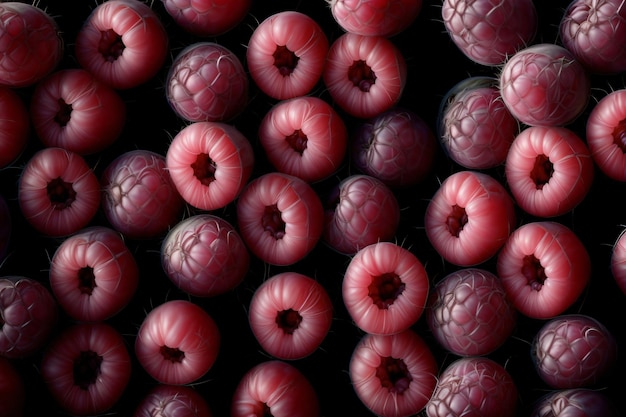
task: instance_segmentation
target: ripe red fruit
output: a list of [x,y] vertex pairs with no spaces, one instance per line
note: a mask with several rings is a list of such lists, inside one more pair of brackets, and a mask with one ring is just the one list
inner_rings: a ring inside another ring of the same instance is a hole
[[263,282],[255,291],[250,302],[248,317],[251,329],[253,334],[263,349],[269,354],[278,359],[289,360],[301,359],[314,353],[318,348],[329,332],[333,317],[333,306],[330,298],[325,288],[319,282],[308,276],[295,272],[288,271],[274,275]]
[[422,8],[422,0],[387,0],[375,2],[360,0],[327,0],[333,17],[340,27],[346,31],[366,36],[377,36],[392,37],[407,29],[417,18]]
[[243,240],[254,255],[266,263],[277,265],[291,265],[301,260],[311,252],[321,238],[324,219],[323,207],[318,195],[310,185],[300,178],[277,172],[268,172],[253,180],[245,187],[238,199],[236,209],[238,226]]
[[67,236],[86,226],[95,216],[100,207],[101,199],[100,184],[95,174],[82,156],[74,152],[57,147],[41,149],[29,158],[19,180],[18,193],[19,205],[26,220],[39,232],[45,235],[54,237]]
[[489,66],[496,66],[504,63],[507,58],[531,43],[537,33],[538,25],[538,13],[532,0],[444,0],[441,10],[441,14],[446,29],[451,39],[463,54],[476,63]]
[[85,416],[103,413],[113,407],[120,399],[130,381],[132,365],[125,341],[115,328],[103,322],[74,324],[60,332],[45,350],[41,363],[41,372],[43,380],[50,393],[62,409],[73,415]]
[[268,17],[255,28],[249,40],[246,52],[246,62],[251,77],[260,90],[271,97],[280,100],[303,96],[311,92],[322,76],[329,47],[329,41],[321,27],[313,18],[303,13],[289,10],[276,13]]
[[436,340],[447,350],[459,356],[477,356],[489,354],[504,344],[512,334],[517,324],[517,312],[497,276],[488,270],[477,268],[463,268],[449,274],[437,283],[430,295],[426,310],[428,326]]
[[100,180],[102,191],[102,197],[101,208],[107,220],[114,229],[131,239],[148,239],[163,235],[171,227],[179,221],[185,206],[185,202],[173,183],[171,176],[166,164],[166,157],[146,149],[136,149],[121,154],[111,161],[102,174]]
[[178,53],[171,64],[166,80],[166,98],[172,109],[179,117],[189,122],[199,122],[203,121],[218,122],[226,122],[230,121],[241,113],[247,104],[249,83],[247,74],[239,57],[232,51],[224,46],[217,43],[204,41],[191,44]]
[[152,10],[148,4],[137,0],[108,0],[98,4],[87,18],[75,39],[74,51],[79,65],[93,74],[97,79],[115,89],[130,89],[145,83],[157,74],[165,62],[168,53],[169,39],[164,26],[158,15]]
[[258,133],[259,141],[269,161],[278,171],[301,178],[305,181],[311,183],[325,179],[338,170],[344,162],[348,141],[348,133],[346,125],[341,117],[330,104],[319,98],[312,96],[303,96],[277,102],[265,115],[260,123]]
[[479,264],[493,257],[504,244],[515,227],[516,217],[513,200],[504,186],[493,177],[483,172],[465,170],[456,172],[447,177],[436,191],[427,207],[424,222],[427,237],[437,252],[447,261],[460,266],[471,266]]
[[426,270],[422,263],[411,251],[391,242],[377,242],[361,248],[352,258],[345,271],[342,286],[342,297],[345,306],[356,326],[367,333],[376,334],[394,334],[408,329],[422,316],[429,292],[429,282]]
[[25,358],[33,355],[43,348],[55,331],[58,319],[58,307],[57,302],[48,288],[35,279],[21,276],[5,276],[0,279],[0,335],[0,355],[9,358]]
[[556,389],[566,389],[592,387],[602,382],[605,377],[610,373],[617,359],[617,343],[614,337],[604,325],[591,316],[580,314],[569,314],[555,317],[544,324],[537,333],[532,343],[531,353],[538,374],[545,383]]
[[624,140],[626,112],[626,89],[618,89],[608,93],[600,99],[590,112],[587,118],[585,132],[585,139],[597,168],[605,175],[614,180],[626,183],[626,152],[625,154],[626,144]]
[[516,384],[512,377],[504,367],[490,358],[472,356],[458,359],[446,367],[440,374],[436,389],[426,407],[426,416],[431,417],[474,415],[484,417],[511,417],[515,416],[518,399],[518,392]]
[[55,20],[43,10],[30,3],[14,1],[0,3],[0,85],[15,88],[19,88],[31,86],[53,71],[60,62],[65,51],[63,41],[59,34],[60,30]]
[[568,128],[558,127],[531,126],[523,130],[516,136],[511,145],[505,161],[505,174],[510,191],[518,206],[527,213],[544,218],[560,216],[572,210],[582,202],[592,188],[595,170],[591,153],[586,144],[578,135]]
[[151,310],[145,318],[140,327],[135,342],[135,355],[141,366],[152,378],[163,384],[180,385],[188,384],[197,380],[208,372],[217,359],[221,340],[219,329],[211,316],[197,304],[184,300],[167,301]]
[[191,216],[174,225],[163,240],[161,248],[161,261],[163,269],[170,280],[180,289],[192,295],[200,297],[210,297],[222,294],[234,289],[243,281],[248,271],[250,260],[248,250],[238,232],[229,222],[217,216],[205,213]]
[[396,189],[404,189],[417,184],[424,180],[433,168],[438,145],[437,140],[432,130],[426,121],[414,112],[405,108],[395,107],[359,124],[352,135],[350,156],[356,167],[364,173],[380,180],[390,187]]
[[349,368],[350,379],[356,394],[366,407],[379,417],[405,417],[412,416],[423,410],[434,391],[437,384],[437,362],[429,347],[421,337],[412,330],[408,329],[399,333],[388,335],[365,334],[357,344],[350,359]]
[[407,78],[407,64],[399,48],[390,40],[381,36],[366,36],[353,33],[345,33],[337,38],[330,46],[325,67],[323,73],[323,81],[334,102],[344,111],[350,115],[359,118],[368,119],[390,109],[399,102],[405,87]]
[[304,374],[291,364],[278,360],[270,360],[256,365],[250,369],[243,375],[232,396],[231,417],[241,417],[265,415],[270,415],[276,417],[319,417],[319,402],[316,391]]
[[559,33],[561,42],[589,72],[605,75],[617,74],[626,70],[626,51],[620,47],[626,40],[626,10],[621,0],[606,0],[596,4],[593,0],[574,0],[569,3],[562,16],[559,26]]
[[507,107],[516,118],[521,122],[531,126],[563,126],[573,122],[585,109],[589,100],[591,84],[589,76],[584,68],[571,52],[560,45],[548,43],[542,43],[529,46],[520,50],[508,58],[504,64],[499,76],[499,85],[500,93]]
[[48,147],[60,147],[84,155],[91,154],[104,150],[115,142],[121,134],[126,122],[126,106],[120,95],[109,86],[97,80],[94,75],[83,69],[62,69],[51,74],[39,82],[31,98],[30,112],[35,132],[43,144]]
[[169,145],[166,155],[166,166],[173,184],[180,195],[187,203],[196,208],[209,211],[223,208],[235,200],[246,185],[251,175],[255,160],[253,148],[247,138],[234,126],[220,122],[203,121],[191,123],[180,130]]
[[212,412],[207,402],[201,393],[192,386],[182,385],[176,385],[158,384],[151,389],[140,401],[132,417],[152,417],[156,416],[171,417],[212,417]]
[[439,113],[439,140],[447,156],[455,162],[467,169],[485,169],[497,167],[505,163],[511,144],[519,132],[519,124],[504,103],[498,90],[497,79],[491,77],[473,76],[460,81],[451,88],[441,102]]
[[524,224],[513,231],[498,254],[497,261],[497,273],[506,291],[517,310],[529,317],[539,319],[548,319],[561,314],[575,302],[584,290],[591,277],[591,261],[590,256],[584,244],[572,230],[563,224],[551,221],[537,221]]
[[583,417],[603,416],[606,417],[616,417],[620,416],[611,400],[602,391],[588,388],[575,388],[571,389],[554,390],[544,395],[533,404],[531,413],[529,417],[564,417],[572,415]]
[[87,322],[103,321],[116,315],[130,302],[139,285],[139,268],[133,254],[126,245],[121,234],[109,228],[101,226],[92,226],[84,229],[68,237],[58,246],[51,259],[49,274],[51,288],[62,309],[75,320]]
[[623,230],[619,235],[612,249],[610,263],[611,273],[619,289],[626,295],[626,234]]
[[233,29],[244,19],[252,4],[252,0],[230,0],[226,2],[218,0],[163,0],[162,2],[167,12],[179,26],[188,32],[196,36],[205,37],[221,35]]
[[368,175],[355,174],[346,177],[332,189],[327,197],[326,208],[324,214],[324,230],[322,236],[323,241],[333,249],[340,253],[352,255],[361,249],[371,244],[382,241],[392,241],[397,231],[400,220],[400,207],[394,191],[379,179]]

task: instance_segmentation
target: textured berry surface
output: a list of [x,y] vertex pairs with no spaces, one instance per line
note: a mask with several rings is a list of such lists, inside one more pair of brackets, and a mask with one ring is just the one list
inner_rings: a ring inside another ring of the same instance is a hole
[[329,46],[329,40],[320,25],[308,15],[292,10],[288,10],[271,15],[258,25],[250,37],[247,47],[246,56],[246,65],[250,75],[258,88],[270,97],[280,100],[305,96],[311,92],[321,78]]
[[535,221],[523,224],[513,231],[498,254],[496,269],[504,288],[517,310],[528,317],[536,319],[549,319],[563,313],[574,304],[584,291],[590,281],[592,264],[588,249],[572,229],[556,221]]
[[268,172],[248,183],[239,197],[237,208],[237,225],[243,239],[250,250],[256,257],[269,264],[287,266],[302,260],[316,247],[322,235],[324,218],[323,207],[319,196],[311,186],[300,178],[277,172]]
[[352,135],[351,148],[351,157],[357,168],[366,174],[378,178],[391,188],[408,188],[424,180],[431,172],[436,158],[437,148],[437,141],[432,129],[426,121],[414,112],[406,109],[396,107],[361,123]]
[[537,334],[532,346],[531,352],[536,364],[536,369],[541,378],[549,385],[554,388],[561,389],[592,387],[610,372],[617,358],[617,345],[612,335],[604,325],[592,317],[584,315],[563,315],[555,318],[544,324]]
[[184,385],[178,385],[158,384],[152,388],[140,401],[135,410],[133,417],[152,417],[156,415],[184,417],[213,417],[211,409],[207,402],[203,397],[200,391],[193,387]]
[[85,159],[77,153],[56,147],[41,149],[29,159],[20,178],[18,193],[19,202],[22,212],[32,227],[44,235],[57,237],[70,235],[84,227],[96,216],[101,203],[100,184],[94,172]]
[[100,81],[116,89],[127,90],[145,84],[160,71],[168,56],[169,37],[162,21],[152,8],[146,3],[134,0],[110,0],[98,4],[87,17],[75,38],[74,51],[78,64],[93,74]]
[[553,218],[572,210],[586,198],[592,187],[595,175],[595,168],[590,150],[584,140],[568,128],[556,126],[532,126],[523,130],[513,141],[505,160],[505,172],[508,187],[518,206],[528,214],[545,218]]
[[233,289],[243,281],[248,270],[250,260],[250,256],[244,243],[236,229],[227,221],[217,216],[205,213],[188,217],[173,226],[163,241],[161,252],[161,261],[165,272],[171,281],[179,288],[192,295],[200,297],[207,297],[221,294]]
[[252,332],[263,349],[269,354],[276,358],[284,360],[292,360],[301,359],[313,354],[318,348],[329,332],[333,317],[333,305],[325,287],[313,278],[300,273],[288,271],[272,276],[256,289],[250,303],[248,315]]
[[400,101],[407,82],[407,62],[395,43],[387,38],[380,36],[367,36],[348,32],[335,39],[330,45],[322,77],[324,83],[333,101],[345,112],[354,117],[364,119],[373,117],[384,111],[389,110]]
[[446,29],[454,43],[468,58],[482,65],[493,66],[501,64],[511,55],[530,44],[536,35],[538,24],[538,17],[534,3],[530,0],[444,0],[441,10],[442,18]]
[[176,56],[169,70],[166,82],[166,97],[172,108],[181,118],[191,122],[205,121],[222,122],[230,121],[242,111],[247,102],[249,82],[244,68],[240,58],[227,48],[214,42],[197,42],[187,47]]
[[[347,369],[351,353],[363,334],[343,304],[342,279],[353,255],[340,253],[321,241],[312,242],[316,230],[299,226],[314,224],[307,217],[309,202],[300,195],[279,208],[278,199],[254,214],[261,232],[245,244],[270,246],[274,254],[293,253],[302,241],[311,251],[291,265],[272,265],[252,253],[244,281],[232,290],[211,298],[189,295],[169,279],[159,260],[164,234],[144,239],[124,234],[124,239],[139,262],[141,277],[138,290],[123,311],[107,320],[122,334],[127,346],[133,346],[140,322],[152,308],[169,299],[191,300],[213,316],[223,336],[218,359],[207,374],[191,385],[208,403],[216,416],[228,416],[236,386],[247,370],[271,357],[256,340],[249,324],[249,303],[255,289],[276,273],[292,270],[307,274],[327,289],[334,307],[331,328],[319,347],[307,357],[291,362],[307,378],[319,397],[317,416],[349,416],[370,417],[375,415],[356,394]],[[132,0],[147,4],[165,25],[170,42],[165,63],[149,81],[120,92],[129,116],[119,141],[85,159],[99,179],[109,163],[125,152],[142,149],[166,156],[177,133],[190,123],[175,113],[166,98],[166,76],[178,53],[195,41],[212,41],[229,48],[241,61],[250,81],[249,96],[241,113],[227,122],[249,139],[255,159],[248,182],[276,169],[262,148],[258,132],[262,119],[278,101],[264,93],[250,76],[246,54],[253,31],[265,18],[284,10],[299,11],[316,20],[331,43],[346,32],[335,22],[327,1],[255,0],[243,20],[229,32],[204,38],[182,29],[167,12],[162,1]],[[502,64],[484,66],[468,59],[452,41],[441,17],[443,0],[425,2],[418,18],[403,31],[387,39],[397,46],[407,66],[405,87],[392,111],[402,108],[420,116],[431,129],[439,128],[439,108],[448,90],[470,76],[498,77]],[[626,312],[625,296],[611,276],[608,261],[625,221],[620,199],[626,185],[598,171],[589,194],[576,208],[552,219],[571,228],[589,252],[593,273],[579,298],[566,310],[588,314],[607,324],[621,347],[626,339],[626,327],[620,324]],[[0,172],[0,193],[9,205],[11,234],[0,269],[3,274],[27,276],[47,284],[51,257],[62,238],[45,236],[29,224],[19,204],[18,185],[30,157],[44,146],[31,131],[29,144]],[[392,242],[416,255],[426,269],[431,286],[460,267],[443,258],[427,237],[424,216],[438,189],[450,175],[464,169],[441,148],[421,182],[393,189],[400,209],[400,221]],[[487,355],[508,369],[519,389],[516,417],[529,417],[533,401],[552,390],[537,376],[529,351],[532,339],[546,317],[535,318],[519,314],[515,330],[502,346]],[[566,272],[585,269],[575,262],[563,262],[557,275],[553,263],[537,254],[538,262],[529,256],[520,293],[532,284],[537,304],[561,306],[570,289],[579,287],[576,277]],[[76,68],[76,37],[89,15],[102,1],[66,0],[37,0],[37,4],[59,23],[59,34],[68,48],[59,68]],[[23,415],[67,416],[68,412],[61,408],[41,381],[41,354],[13,361],[29,392]],[[467,255],[480,247],[485,234],[499,219],[499,209],[487,208],[483,219],[464,215],[460,207],[447,206],[446,219],[465,244],[460,252]],[[158,384],[140,365],[132,351],[132,373],[129,388],[112,408],[99,414],[130,416],[144,394]],[[540,24],[535,41],[561,45],[557,26],[570,0],[535,1]],[[584,140],[587,117],[603,96],[623,85],[623,73],[610,76],[593,75],[587,108],[568,127]],[[347,90],[358,89],[361,96],[349,105],[359,107],[368,97],[359,87],[384,87],[383,63],[394,65],[395,58],[371,61],[375,80],[361,62],[353,68],[351,81],[341,74]],[[396,125],[386,124],[369,139],[390,133],[389,143],[403,145],[387,149],[390,155],[407,161],[402,171],[426,167],[423,159]],[[381,276],[371,288],[379,305],[399,308],[410,293],[402,280],[390,274]],[[220,158],[184,152],[194,156],[183,161],[186,166],[183,184],[221,183],[212,170]],[[178,220],[198,214],[213,214],[229,221],[237,230],[243,230],[238,207],[260,208],[240,196],[223,207],[208,211],[185,203]],[[365,174],[346,154],[335,172],[308,185],[324,200],[334,186],[352,174]],[[613,400],[622,415],[626,409],[622,387],[625,362],[619,358],[611,373],[597,388]],[[440,371],[457,357],[438,343],[423,316],[411,326],[431,348]],[[306,96],[324,100],[340,114],[349,132],[371,119],[356,117],[338,105],[321,79]],[[379,372],[388,386],[405,387],[401,362],[389,358]],[[108,59],[130,57],[130,61],[140,61],[129,43],[125,47],[106,29],[111,46]],[[614,140],[620,141],[620,121],[626,118],[617,111],[606,126],[613,154],[617,156],[624,154]],[[504,165],[478,169],[508,188]],[[518,226],[537,219],[514,204],[517,217],[511,224]],[[89,225],[112,226],[101,205]],[[481,132],[491,125],[476,113],[468,129]],[[228,7],[238,0],[176,0],[178,4],[218,2]],[[476,266],[495,272],[498,258],[492,257]],[[27,103],[32,103],[32,86],[15,91]],[[0,109],[0,128],[13,118],[6,109]],[[296,402],[287,417],[294,417],[304,401],[295,395]],[[76,321],[62,312],[59,330]],[[540,240],[527,238],[534,246],[555,240],[548,236]],[[290,139],[301,150],[304,139],[299,133]],[[553,286],[565,291],[548,298],[546,290]],[[234,164],[235,183],[245,182]],[[263,415],[270,412],[257,404],[254,410]],[[303,155],[314,146],[309,136]],[[573,278],[558,286],[558,277]],[[274,233],[274,237],[265,241],[263,233]],[[270,385],[267,377],[256,388]],[[276,417],[281,408],[274,407],[271,412]],[[285,319],[296,318],[295,314],[287,313]],[[126,71],[124,80],[134,78]],[[413,414],[425,417],[425,410]],[[175,324],[182,329],[188,322]]]
[[165,157],[152,151],[144,150],[133,150],[120,155],[107,166],[102,175],[100,181],[102,188],[102,209],[108,221],[113,228],[130,238],[150,238],[163,235],[167,230],[177,222],[182,215],[184,201],[176,189],[166,168]]
[[517,387],[511,375],[498,363],[488,358],[480,357],[470,357],[457,360],[446,367],[441,373],[435,390],[426,407],[426,413],[428,417],[455,417],[470,416],[493,417],[511,417],[515,416],[517,401]]
[[585,138],[596,167],[605,175],[614,180],[626,183],[626,122],[626,89],[619,89],[606,93],[590,111],[585,128]]
[[28,87],[35,84],[54,70],[61,61],[65,50],[63,41],[59,33],[60,29],[54,19],[43,10],[36,6],[31,4],[14,1],[0,3],[0,85],[16,88]]
[[365,334],[355,347],[350,360],[349,369],[350,379],[356,393],[373,414],[383,417],[408,417],[420,412],[424,409],[437,384],[437,363],[430,349],[423,339],[412,330],[408,329],[391,335],[383,335]]
[[50,284],[53,293],[63,311],[76,320],[87,322],[104,321],[119,313],[132,299],[139,284],[139,267],[134,256],[119,233],[107,227],[96,226],[83,229],[64,240],[58,247],[52,257],[49,274]]
[[504,104],[497,86],[497,79],[490,77],[481,77],[477,76],[468,78],[458,83],[447,93],[442,102],[440,109],[438,131],[441,144],[447,156],[460,165],[468,169],[485,169],[497,167],[505,162],[511,144],[519,131],[519,123]]
[[368,175],[355,174],[344,179],[330,192],[325,213],[325,225],[322,238],[329,246],[341,253],[352,254],[369,245],[381,241],[390,241],[396,233],[400,219],[400,208],[396,197],[392,190],[380,180]]
[[38,281],[28,277],[12,276],[0,277],[0,320],[2,324],[0,335],[0,355],[9,358],[24,358],[39,352],[49,340],[58,321],[58,307],[57,302],[48,288]]
[[463,170],[452,174],[445,179],[433,196],[426,209],[424,221],[426,235],[435,249],[445,260],[460,266],[473,266],[484,262],[493,257],[505,243],[514,228],[516,217],[513,200],[505,187],[491,175],[479,171]]
[[506,105],[514,116],[521,122],[533,126],[559,126],[566,125],[574,121],[585,109],[589,100],[591,83],[589,76],[584,68],[571,52],[558,44],[541,43],[527,47],[517,52],[506,61],[499,76],[500,80],[499,87],[501,95]]
[[343,165],[349,139],[346,125],[343,119],[332,106],[322,99],[312,96],[302,96],[280,101],[267,112],[261,121],[258,134],[260,143],[269,161],[278,171],[301,178],[305,181],[312,183],[326,179],[338,170]]
[[162,0],[165,9],[175,22],[186,31],[199,37],[207,37],[221,35],[233,29],[242,21],[243,21],[251,6],[253,0],[232,0],[228,1],[220,0]]
[[379,36],[390,37],[400,33],[416,20],[422,8],[422,0],[327,0],[332,14],[337,23],[346,31],[367,36]]
[[[250,368],[242,377],[234,392],[230,417],[246,417],[252,415],[262,415],[268,413],[273,416],[279,417],[317,417],[319,413],[319,402],[317,394],[307,377],[295,366],[287,362],[276,360],[267,360]],[[302,407],[302,403],[308,406]]]
[[503,345],[515,329],[517,322],[517,313],[503,288],[499,279],[496,275],[487,270],[475,268],[467,268],[453,272],[438,282],[431,293],[426,311],[429,327],[439,343],[449,351],[460,356],[486,355]]
[[391,242],[377,242],[361,248],[354,256],[346,268],[342,284],[342,295],[344,304],[357,327],[370,334],[396,334],[407,329],[416,323],[424,311],[430,286],[426,270],[421,262],[411,251]]
[[626,8],[621,0],[573,0],[565,11],[560,24],[560,38],[564,46],[573,53],[577,60],[591,72],[599,74],[614,74],[626,70],[626,52],[621,46],[626,40]]
[[556,390],[545,395],[539,399],[534,405],[530,417],[564,417],[568,416],[587,417],[599,416],[612,417],[616,417],[619,415],[614,405],[602,391],[583,388],[575,388],[571,389]]

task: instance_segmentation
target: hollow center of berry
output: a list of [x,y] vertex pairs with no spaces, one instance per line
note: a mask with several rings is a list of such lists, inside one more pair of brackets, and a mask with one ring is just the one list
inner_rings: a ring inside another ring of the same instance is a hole
[[450,234],[456,237],[459,237],[461,232],[468,221],[468,217],[465,208],[459,206],[455,204],[452,207],[451,213],[447,216],[447,226]]
[[276,204],[270,206],[266,206],[262,218],[262,225],[265,231],[269,232],[276,240],[284,238],[286,223],[282,220],[281,213]]
[[355,87],[359,88],[362,92],[369,92],[371,86],[375,84],[376,79],[376,75],[369,65],[368,66],[364,60],[358,60],[353,63],[350,67],[348,71],[348,77]]
[[298,153],[302,155],[307,146],[308,138],[300,129],[296,130],[290,135],[285,138],[291,148]]
[[522,274],[526,277],[528,284],[532,287],[530,288],[537,291],[541,290],[544,283],[547,278],[544,267],[543,267],[538,259],[533,255],[528,255],[524,257],[522,267]]
[[100,52],[107,62],[113,62],[117,60],[122,54],[125,47],[121,36],[111,29],[105,31],[101,31],[101,35],[98,50]]
[[216,163],[206,154],[203,153],[198,155],[195,161],[191,166],[193,170],[194,175],[203,185],[207,186],[211,184],[215,179],[215,173],[217,169]]
[[172,348],[165,345],[160,347],[160,352],[164,359],[168,360],[173,363],[181,363],[185,356],[184,352],[177,348]]
[[95,383],[101,372],[100,368],[103,361],[103,357],[92,351],[82,351],[74,361],[73,366],[73,376],[74,384],[80,388],[80,389],[87,390],[91,384]]
[[93,268],[89,267],[82,267],[78,272],[78,285],[79,289],[82,294],[91,295],[96,285],[97,287],[94,273]]
[[274,61],[274,65],[278,68],[279,72],[282,76],[288,76],[294,71],[299,59],[295,54],[284,45],[279,45],[276,49],[273,54]]
[[382,357],[380,365],[376,369],[376,376],[381,381],[381,385],[389,390],[389,392],[398,393],[402,393],[407,390],[412,379],[407,367],[403,360],[391,357]]
[[614,143],[623,151],[621,152],[626,152],[626,119],[622,119],[614,128],[613,133]]
[[76,193],[72,186],[72,183],[65,182],[60,177],[50,181],[47,185],[47,193],[50,201],[55,209],[59,209],[59,210],[70,207],[76,198]]
[[405,289],[405,285],[397,274],[393,273],[386,273],[381,275],[373,277],[372,281],[368,287],[368,294],[370,298],[372,298],[374,304],[381,309],[388,309],[402,293]]
[[58,101],[59,109],[54,118],[54,121],[60,125],[61,127],[65,127],[69,122],[71,118],[71,114],[73,109],[71,104],[67,104],[63,98],[59,98]]
[[302,316],[296,311],[292,309],[288,309],[286,310],[280,311],[277,313],[276,322],[279,327],[287,334],[293,334],[297,330],[299,326],[302,321]]
[[544,185],[548,183],[554,172],[553,165],[549,159],[546,155],[540,155],[536,157],[535,163],[532,170],[530,174],[531,178],[534,182],[538,190],[542,189]]

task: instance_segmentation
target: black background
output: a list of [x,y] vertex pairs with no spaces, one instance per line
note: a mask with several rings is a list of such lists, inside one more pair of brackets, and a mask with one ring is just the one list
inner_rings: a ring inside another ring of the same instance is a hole
[[[374,416],[355,396],[348,374],[348,364],[354,347],[364,334],[353,325],[343,306],[340,292],[343,273],[351,258],[335,253],[320,243],[305,260],[287,267],[268,266],[255,259],[244,282],[231,293],[207,299],[189,297],[171,284],[160,267],[160,240],[127,241],[141,267],[140,287],[131,303],[118,315],[107,321],[123,334],[132,355],[136,333],[147,312],[168,299],[190,299],[204,307],[216,321],[222,334],[222,346],[215,366],[194,386],[206,399],[215,416],[228,416],[232,393],[243,374],[254,365],[271,358],[263,352],[249,330],[246,312],[252,293],[264,279],[279,272],[293,270],[315,277],[327,288],[335,307],[332,329],[318,351],[306,358],[290,362],[308,377],[318,393],[323,416]],[[118,154],[133,149],[150,149],[165,156],[170,139],[187,123],[173,114],[166,101],[163,87],[168,68],[177,53],[191,43],[208,39],[230,48],[245,63],[246,43],[258,23],[277,11],[295,10],[308,14],[319,22],[331,42],[344,32],[334,20],[325,0],[256,0],[243,22],[226,34],[210,38],[194,37],[178,28],[159,0],[149,3],[161,18],[170,36],[170,56],[158,75],[142,86],[120,92],[127,106],[128,122],[119,140],[107,150],[85,158],[98,175]],[[626,336],[622,323],[625,311],[623,294],[614,282],[610,270],[611,249],[626,221],[626,215],[620,203],[626,185],[608,179],[598,171],[590,194],[574,211],[555,219],[572,228],[583,241],[593,260],[592,280],[582,297],[567,311],[588,314],[603,322],[614,335],[621,347]],[[407,84],[400,104],[424,118],[434,131],[441,100],[448,90],[458,82],[470,76],[482,75],[497,76],[498,68],[471,63],[452,43],[441,20],[441,1],[425,1],[419,16],[409,29],[391,39],[404,53],[409,70]],[[0,267],[0,275],[19,275],[34,278],[48,286],[48,261],[62,240],[39,236],[21,216],[17,202],[17,184],[21,169],[33,152],[42,147],[33,135],[26,151],[13,165],[0,171],[0,191],[10,205],[13,225],[8,257]],[[397,241],[414,252],[425,265],[432,284],[458,268],[443,261],[430,245],[423,230],[423,217],[428,201],[444,178],[462,168],[449,161],[440,150],[431,174],[417,186],[395,191],[402,209],[401,225],[396,236]],[[489,357],[504,365],[514,378],[519,391],[519,416],[528,415],[532,402],[550,390],[535,374],[530,355],[530,341],[544,322],[520,317],[515,333],[508,342]],[[96,1],[41,0],[36,4],[56,19],[65,42],[65,55],[60,67],[77,67],[73,52],[74,39],[84,20],[96,5]],[[256,131],[264,114],[276,101],[262,94],[250,81],[250,106],[231,123],[247,136],[257,152],[253,177],[272,170],[259,148]],[[27,390],[27,416],[47,408],[47,415],[64,415],[47,392],[38,373],[41,354],[13,362],[24,377]],[[133,374],[127,392],[107,415],[131,416],[141,398],[155,383],[141,368],[134,358]],[[537,1],[539,31],[534,42],[558,42],[558,25],[568,1]],[[597,100],[610,91],[626,86],[622,74],[612,77],[592,77],[592,97],[584,114],[569,127],[584,138],[585,118]],[[621,397],[624,359],[620,356],[614,370],[607,380],[596,386],[612,398],[620,411],[626,410]],[[440,349],[421,318],[414,328],[431,347],[442,369],[458,357]],[[346,159],[346,165],[334,176],[313,186],[322,196],[343,177],[356,172]],[[215,213],[236,225],[233,204]],[[311,94],[331,101],[321,82]],[[359,122],[339,110],[349,128],[353,129]],[[505,183],[502,167],[486,171]],[[518,224],[538,220],[519,211]],[[73,323],[61,313],[57,331]],[[32,88],[25,88],[17,91],[28,104]],[[91,223],[107,225],[101,212]],[[480,267],[495,270],[492,259]],[[198,211],[189,207],[186,216]]]

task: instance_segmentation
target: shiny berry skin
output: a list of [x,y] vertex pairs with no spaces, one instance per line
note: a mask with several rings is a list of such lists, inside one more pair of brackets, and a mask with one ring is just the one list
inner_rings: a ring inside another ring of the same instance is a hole
[[593,73],[605,75],[617,74],[626,70],[626,52],[621,46],[626,40],[626,9],[620,0],[574,0],[569,4],[562,17],[559,27],[559,33],[563,46],[573,53],[577,60],[589,71]]
[[532,126],[565,126],[575,121],[585,109],[589,101],[591,84],[590,78],[583,66],[570,51],[557,44],[542,43],[532,45],[518,51],[505,62],[499,75],[499,89],[504,102],[513,115],[522,123]]
[[611,371],[617,359],[618,348],[616,340],[608,328],[591,316],[579,314],[569,314],[555,317],[544,324],[537,333],[531,347],[531,354],[535,364],[537,373],[546,384],[553,388],[564,389],[592,387],[600,383]]

